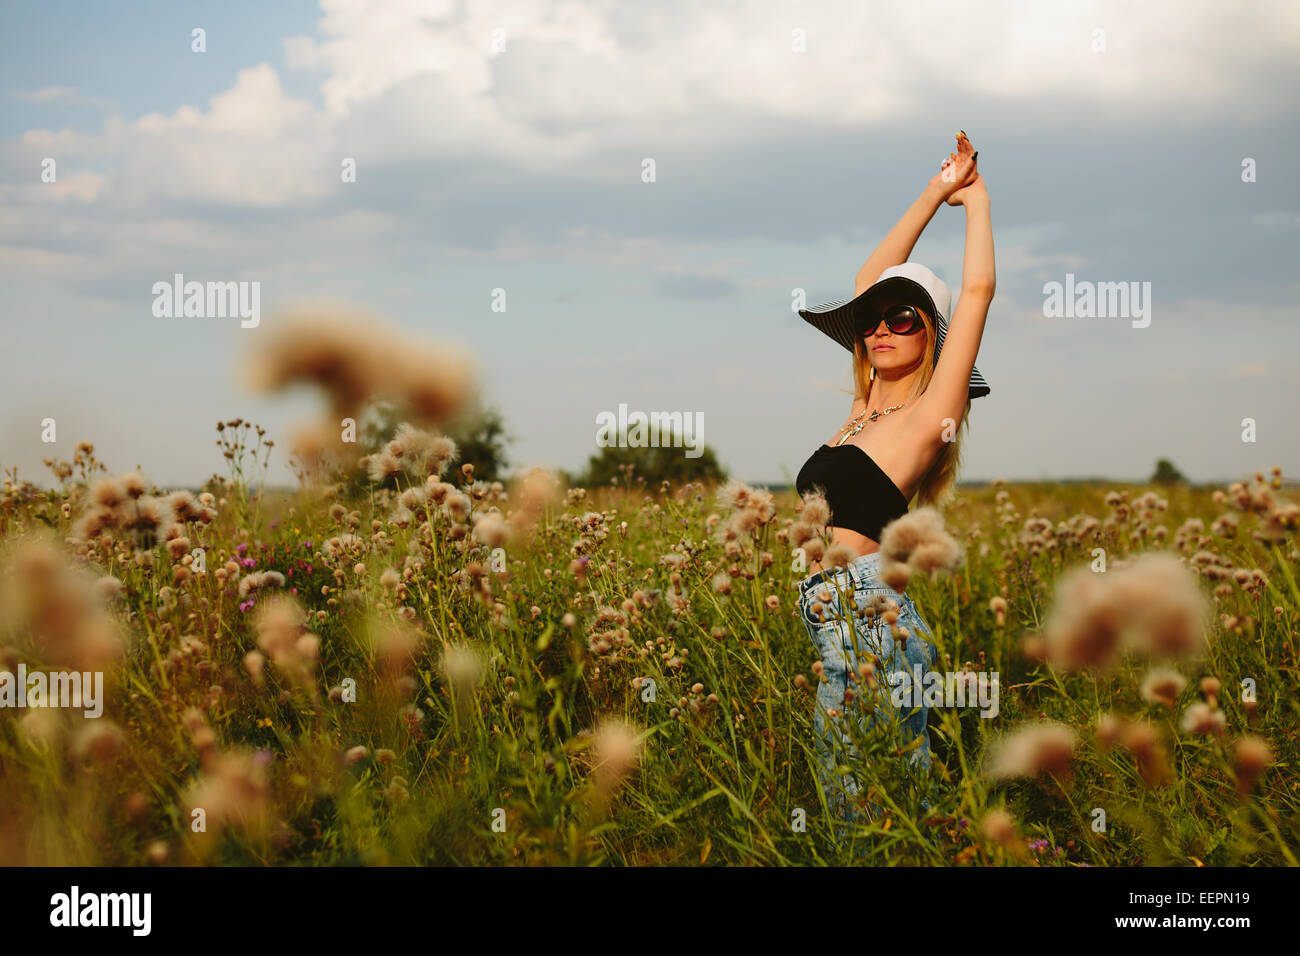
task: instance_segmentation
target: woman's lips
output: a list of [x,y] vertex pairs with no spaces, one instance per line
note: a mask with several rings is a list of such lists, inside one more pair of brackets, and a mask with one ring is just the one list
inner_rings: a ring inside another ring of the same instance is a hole
[[872,351],[878,351],[893,350],[893,346],[882,345],[877,346],[873,347]]

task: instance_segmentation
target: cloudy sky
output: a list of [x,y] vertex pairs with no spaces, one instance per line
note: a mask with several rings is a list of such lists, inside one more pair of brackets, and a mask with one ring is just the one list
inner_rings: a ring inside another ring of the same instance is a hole
[[[974,403],[963,478],[1149,477],[1157,457],[1169,457],[1194,481],[1233,480],[1274,465],[1299,475],[1300,231],[1300,6],[1293,3],[923,2],[473,2],[326,0],[113,3],[7,0],[0,13],[0,463],[35,479],[42,459],[90,438],[113,469],[142,465],[159,484],[196,483],[221,467],[213,423],[238,415],[264,423],[278,439],[316,403],[310,392],[266,399],[241,389],[238,360],[273,326],[275,309],[323,295],[373,309],[407,331],[464,344],[478,357],[485,396],[506,415],[512,463],[578,468],[595,451],[597,414],[619,408],[702,413],[705,439],[739,478],[786,482],[848,411],[849,356],[791,311],[801,292],[812,303],[851,296],[856,270],[937,169],[959,127],[973,138],[992,199],[999,283],[977,363],[993,391]],[[178,273],[200,281],[260,281],[263,322],[246,330],[237,319],[155,317],[152,286]],[[1122,316],[1044,317],[1044,283],[1074,281],[1151,283],[1149,326]],[[959,286],[963,211],[942,207],[912,255]],[[39,441],[45,417],[58,421],[57,446]],[[356,182],[340,181],[343,160],[356,160]],[[1244,418],[1257,422],[1257,442],[1242,442]],[[506,290],[506,311],[493,311],[495,289]],[[58,180],[41,181],[49,158]]]

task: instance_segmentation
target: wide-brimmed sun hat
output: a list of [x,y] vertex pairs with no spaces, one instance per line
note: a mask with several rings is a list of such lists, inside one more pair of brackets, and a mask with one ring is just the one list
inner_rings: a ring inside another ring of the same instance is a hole
[[[854,298],[830,301],[810,308],[800,309],[798,315],[852,353],[855,340],[855,318],[862,312],[865,318],[880,320],[885,309],[898,304],[913,304],[925,308],[934,319],[936,327],[934,360],[937,365],[947,330],[947,316],[951,301],[950,288],[928,268],[921,264],[908,262],[885,269],[874,284]],[[971,399],[989,395],[991,389],[978,369],[973,366],[970,378],[969,395]]]

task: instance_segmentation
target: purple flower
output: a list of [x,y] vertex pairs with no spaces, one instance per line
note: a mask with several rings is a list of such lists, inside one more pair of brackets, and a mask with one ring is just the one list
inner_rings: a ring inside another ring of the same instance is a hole
[[247,543],[240,543],[237,547],[237,553],[242,555],[246,553],[247,549]]
[[247,600],[249,601],[239,603],[239,609],[244,612],[248,611],[250,609],[254,606],[254,600]]
[[1048,842],[1045,838],[1032,841],[1028,844],[1029,848],[1037,852],[1044,849],[1048,846]]
[[240,563],[245,567],[250,568],[255,567],[256,563],[255,559],[246,557],[242,559]]

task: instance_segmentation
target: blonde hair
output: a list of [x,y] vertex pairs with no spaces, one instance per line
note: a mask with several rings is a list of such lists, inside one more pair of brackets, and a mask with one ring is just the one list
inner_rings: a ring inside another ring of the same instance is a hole
[[[968,430],[971,400],[968,394],[964,410],[953,440],[945,443],[920,481],[913,499],[917,506],[939,506],[951,499],[960,464],[963,430]],[[923,309],[917,308],[925,324],[926,346],[923,352],[923,364],[906,399],[909,403],[922,395],[930,383],[935,370],[934,347],[936,333],[932,317]],[[871,365],[862,336],[855,336],[853,367],[855,396],[868,401],[873,382],[869,375]]]

